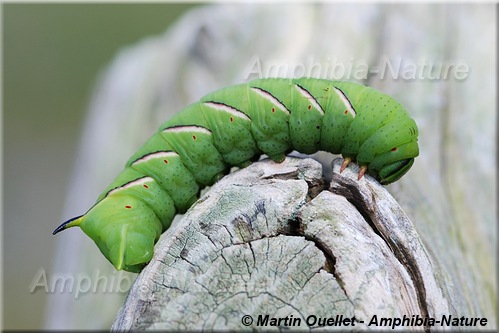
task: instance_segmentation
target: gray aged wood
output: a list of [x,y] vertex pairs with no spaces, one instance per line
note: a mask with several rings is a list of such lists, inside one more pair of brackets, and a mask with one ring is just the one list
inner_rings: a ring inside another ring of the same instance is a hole
[[[393,226],[393,221],[388,220],[372,229],[385,236],[387,246],[398,253],[406,253],[415,246],[418,251],[407,257],[393,258],[392,263],[401,262],[416,286],[426,283],[434,289],[416,295],[419,309],[422,303],[437,314],[442,310],[429,299],[436,292],[434,302],[443,296],[459,316],[488,317],[490,329],[497,329],[497,258],[496,127],[496,48],[496,11],[494,5],[363,5],[320,4],[312,5],[212,5],[193,10],[163,35],[150,38],[121,52],[102,76],[93,98],[68,198],[65,218],[80,214],[90,207],[99,193],[122,168],[126,160],[157,129],[159,124],[208,92],[257,77],[277,75],[271,71],[278,67],[287,69],[281,76],[301,75],[293,69],[319,69],[311,76],[360,81],[397,98],[415,119],[419,128],[420,154],[409,174],[387,188],[413,222],[419,238],[391,227],[384,231],[382,226]],[[47,314],[47,329],[108,329],[127,293],[93,293],[77,300],[69,293],[51,294]],[[76,230],[57,237],[58,246],[54,271],[75,276],[94,276],[96,272],[111,279],[118,275],[101,254],[92,241]],[[394,65],[415,64],[418,70],[424,62],[437,66],[462,63],[471,70],[463,80],[453,77],[404,79],[400,70],[394,78],[387,68],[387,61]],[[338,71],[333,75],[323,72],[337,64],[339,70],[364,64],[379,71],[364,77],[355,76],[355,72]],[[414,262],[420,267],[435,269],[435,280],[407,266]],[[326,154],[318,154],[313,157],[327,165],[332,157]],[[433,265],[428,253],[432,254],[440,269]],[[364,216],[376,215],[380,208]]]
[[[448,285],[438,273],[439,267],[429,255],[411,222],[387,190],[369,176],[358,182],[355,165],[334,176],[330,189],[344,196],[322,189],[322,167],[316,160],[288,158],[280,165],[266,159],[227,176],[209,190],[161,240],[152,261],[137,278],[113,326],[115,330],[133,330],[156,329],[172,330],[257,329],[258,316],[300,318],[300,328],[307,328],[312,315],[323,318],[338,315],[357,318],[355,328],[366,328],[373,317],[429,316],[435,318],[455,313],[449,297]],[[247,327],[240,322],[245,314],[253,317],[255,322]],[[341,160],[337,159],[334,165],[335,172],[339,171]]]

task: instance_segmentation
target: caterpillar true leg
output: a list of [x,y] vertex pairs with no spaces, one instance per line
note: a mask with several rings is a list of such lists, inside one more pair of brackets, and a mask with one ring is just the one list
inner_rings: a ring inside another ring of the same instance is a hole
[[351,158],[347,157],[345,158],[344,159],[344,160],[340,169],[340,173],[342,173],[352,160]]
[[361,167],[360,165],[360,168],[358,176],[358,180],[360,180],[364,175],[368,168],[366,165],[362,165]]

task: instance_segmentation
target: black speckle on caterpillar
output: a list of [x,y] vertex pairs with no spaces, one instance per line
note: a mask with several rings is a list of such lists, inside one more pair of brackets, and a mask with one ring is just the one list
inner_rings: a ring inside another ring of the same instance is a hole
[[205,96],[198,102],[190,105],[160,126],[159,130],[129,159],[125,168],[99,197],[95,205],[85,214],[66,221],[55,230],[54,234],[73,226],[78,226],[93,239],[103,254],[117,269],[137,272],[152,259],[154,245],[162,232],[170,226],[175,214],[185,212],[197,199],[201,188],[212,184],[224,176],[233,165],[243,167],[248,165],[263,153],[276,162],[282,162],[289,151],[294,150],[308,154],[321,150],[342,155],[344,159],[340,172],[353,160],[360,164],[359,181],[366,172],[383,184],[395,182],[410,169],[419,153],[417,125],[401,105],[394,99],[376,90],[356,83],[304,78],[300,79],[261,79],[219,90]]

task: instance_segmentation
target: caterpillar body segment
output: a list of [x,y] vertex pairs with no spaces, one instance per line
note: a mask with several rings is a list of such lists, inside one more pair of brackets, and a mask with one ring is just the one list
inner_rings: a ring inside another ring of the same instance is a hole
[[261,154],[265,154],[275,161],[280,163],[291,150],[309,154],[321,150],[341,155],[345,158],[341,171],[353,160],[360,165],[359,180],[366,172],[385,185],[397,180],[409,170],[419,152],[417,141],[418,131],[416,123],[396,100],[371,88],[356,83],[304,78],[299,79],[261,79],[219,90],[205,96],[198,102],[190,105],[160,126],[159,130],[130,158],[125,168],[99,197],[96,203],[86,214],[65,222],[55,230],[54,234],[69,227],[78,226],[93,239],[101,251],[116,268],[137,272],[152,258],[155,244],[161,233],[167,229],[176,214],[185,212],[197,199],[201,188],[214,183],[226,174],[233,165],[244,167]]

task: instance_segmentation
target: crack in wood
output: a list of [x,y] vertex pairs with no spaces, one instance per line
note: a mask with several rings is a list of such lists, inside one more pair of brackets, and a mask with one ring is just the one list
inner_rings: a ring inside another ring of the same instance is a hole
[[[337,185],[332,187],[332,191],[337,194],[344,196],[352,205],[354,205],[372,229],[386,244],[395,257],[408,272],[415,286],[416,294],[422,317],[429,317],[428,305],[426,301],[426,291],[424,281],[418,266],[414,261],[410,249],[385,233],[385,232],[376,225],[382,223],[377,220],[377,215],[374,205],[367,203],[359,189],[359,185],[352,180],[335,173],[332,178]],[[371,204],[377,201],[374,193],[371,193]],[[430,326],[424,326],[426,332],[430,332]]]

